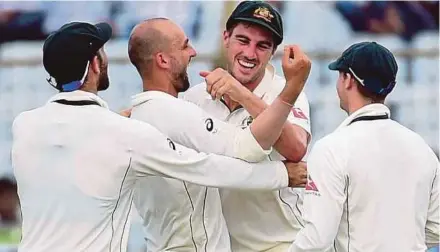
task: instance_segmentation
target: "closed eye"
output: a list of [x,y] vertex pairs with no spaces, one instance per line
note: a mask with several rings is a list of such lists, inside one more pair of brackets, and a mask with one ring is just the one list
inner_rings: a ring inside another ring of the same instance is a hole
[[244,45],[249,43],[249,38],[246,37],[241,35],[237,35],[235,38],[239,41],[240,44]]

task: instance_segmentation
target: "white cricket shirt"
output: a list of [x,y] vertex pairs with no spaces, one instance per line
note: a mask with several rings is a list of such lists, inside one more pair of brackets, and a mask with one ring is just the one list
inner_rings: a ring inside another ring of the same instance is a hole
[[[288,188],[270,192],[255,192],[243,190],[220,190],[223,212],[231,238],[232,250],[240,252],[271,251],[286,251],[302,226],[301,214],[303,189],[295,188]],[[252,122],[252,118],[245,109],[239,108],[231,112],[222,101],[212,100],[211,96],[206,92],[206,83],[200,83],[184,93],[183,98],[194,103],[209,113],[230,124],[245,127]],[[268,65],[264,78],[254,91],[254,94],[261,98],[268,104],[272,103],[284,87],[286,80],[276,75],[272,66]],[[301,127],[310,134],[309,111],[309,105],[305,94],[301,93],[296,102],[288,121]],[[270,155],[271,160],[280,160],[284,158],[274,150]]]
[[379,117],[387,118],[390,114],[389,108],[381,104],[370,104],[351,114],[335,131],[317,142],[308,159],[308,182],[305,190],[303,215],[306,227],[298,234],[289,252],[320,251],[330,248],[338,252],[383,252],[388,251],[425,252],[427,248],[425,244],[439,244],[439,161],[433,152],[420,136],[390,119],[380,119]]
[[[149,124],[123,117],[108,110],[104,101],[94,94],[81,91],[76,91],[69,93],[60,93],[51,98],[47,104],[37,109],[22,113],[14,120],[13,127],[12,165],[17,182],[22,214],[22,239],[19,250],[24,252],[117,251],[126,251],[129,222],[129,215],[135,183],[149,175],[156,176],[168,176],[199,184],[215,187],[221,185],[238,188],[245,187],[253,188],[260,187],[279,189],[287,186],[288,180],[286,169],[282,163],[267,162],[252,164],[235,159],[209,154],[199,153],[173,142]],[[62,101],[66,103],[84,102],[94,102],[98,105],[75,106],[57,103]],[[235,170],[229,169],[238,166]]]
[[[230,251],[229,236],[222,213],[219,193],[217,188],[210,188],[173,179],[157,177],[151,177],[138,183],[134,198],[135,207],[143,218],[143,222],[147,251]],[[263,161],[272,150],[264,151],[252,135],[249,127],[243,128],[231,125],[215,118],[194,104],[174,97],[164,92],[154,91],[148,91],[134,96],[132,102],[133,107],[131,118],[147,122],[171,138],[175,142],[199,151],[226,155],[250,161]],[[226,179],[232,174],[228,173],[223,175]]]

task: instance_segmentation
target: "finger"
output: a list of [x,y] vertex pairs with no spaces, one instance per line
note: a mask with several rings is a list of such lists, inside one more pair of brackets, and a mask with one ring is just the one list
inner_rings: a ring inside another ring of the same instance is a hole
[[130,108],[128,109],[122,110],[119,114],[125,117],[130,117],[131,115],[132,108]]
[[223,96],[224,95],[225,95],[229,88],[230,87],[226,84],[224,84],[217,90],[216,97],[216,98],[220,100]]
[[214,86],[210,83],[206,81],[206,91],[210,94],[212,91],[212,86]]
[[209,75],[205,78],[207,82],[208,83],[212,85],[220,80],[225,75],[225,71],[223,69],[219,68],[217,68]]
[[[225,85],[226,83],[226,79],[224,78],[220,78],[217,82],[213,84],[213,88],[211,89],[213,89],[211,93],[212,98],[215,99],[219,98],[219,96],[217,94],[221,88],[222,89]],[[221,95],[220,96],[221,98]]]
[[302,56],[304,54],[301,48],[297,45],[294,45],[290,47],[290,54],[291,58],[298,58]]
[[201,77],[205,78],[210,74],[212,73],[209,71],[200,71],[199,74]]
[[205,79],[207,86],[207,92],[211,94],[213,85],[221,78],[221,75],[222,71],[218,69],[216,69],[208,75]]
[[287,66],[288,65],[290,61],[291,47],[292,46],[286,46],[285,45],[284,50],[282,61],[282,65],[284,66]]

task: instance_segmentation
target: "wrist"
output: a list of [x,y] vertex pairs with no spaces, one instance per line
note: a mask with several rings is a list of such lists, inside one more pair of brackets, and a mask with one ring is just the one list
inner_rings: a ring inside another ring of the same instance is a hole
[[248,101],[252,99],[253,93],[245,87],[243,85],[241,88],[239,98],[238,96],[237,101],[240,105],[244,106]]
[[300,91],[284,89],[283,90],[278,96],[278,100],[279,99],[283,102],[287,104],[289,104],[293,106],[296,101],[298,96],[299,96],[300,92]]

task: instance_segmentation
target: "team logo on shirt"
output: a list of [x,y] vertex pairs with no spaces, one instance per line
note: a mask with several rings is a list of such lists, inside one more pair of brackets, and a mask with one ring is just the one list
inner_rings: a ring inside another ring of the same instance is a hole
[[294,117],[306,120],[308,120],[308,119],[305,114],[304,114],[300,108],[293,107],[295,108],[291,108],[293,109],[291,110],[294,116]]
[[310,193],[315,195],[320,196],[319,190],[318,189],[315,183],[311,177],[310,174],[308,174],[307,179],[307,183],[305,187],[305,191],[306,193]]
[[167,138],[168,143],[170,148],[174,150],[176,150],[176,147],[173,141],[169,138]]
[[243,120],[241,124],[242,124],[243,128],[248,127],[253,121],[253,120],[252,116],[249,116],[247,117]]
[[208,132],[211,132],[214,128],[213,120],[210,118],[206,119],[205,122],[206,128]]

